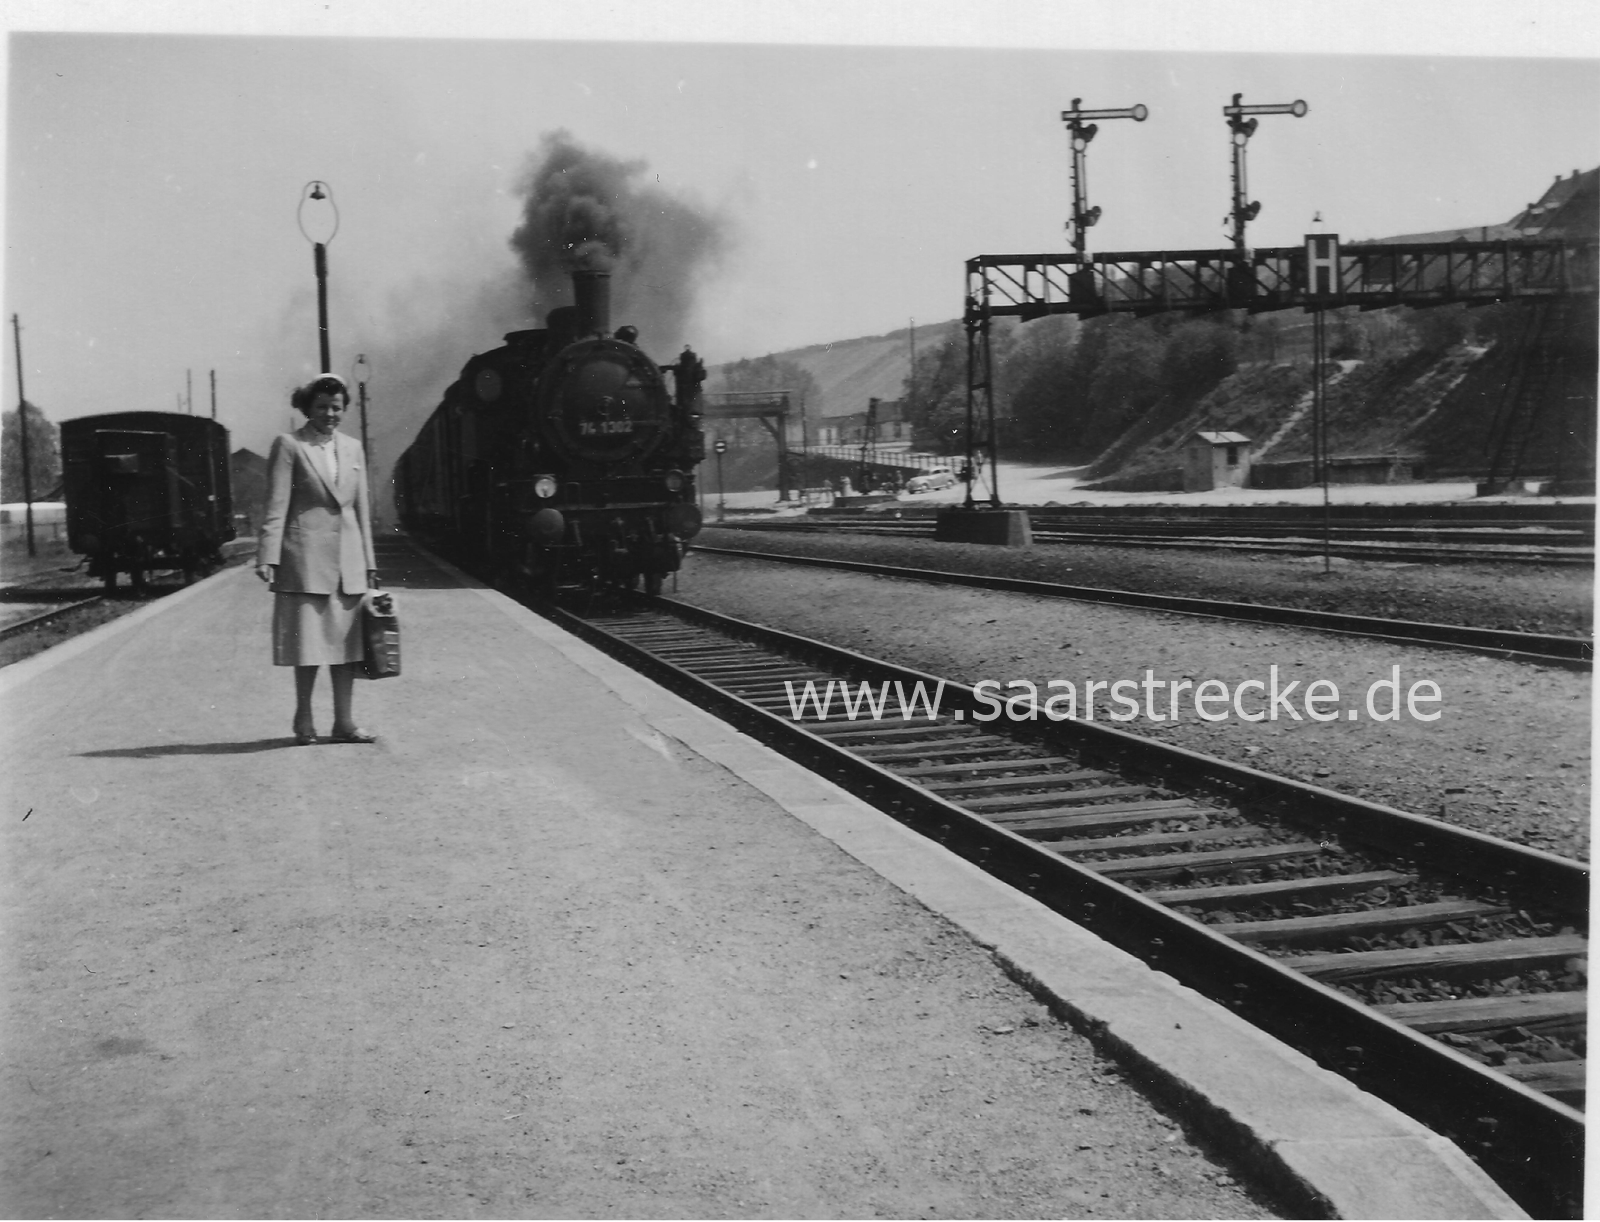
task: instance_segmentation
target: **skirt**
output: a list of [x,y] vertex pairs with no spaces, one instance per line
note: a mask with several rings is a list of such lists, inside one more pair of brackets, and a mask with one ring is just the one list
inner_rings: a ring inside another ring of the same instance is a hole
[[272,627],[273,664],[279,666],[314,666],[362,661],[364,654],[360,610],[364,596],[336,592],[330,595],[287,592],[275,593]]

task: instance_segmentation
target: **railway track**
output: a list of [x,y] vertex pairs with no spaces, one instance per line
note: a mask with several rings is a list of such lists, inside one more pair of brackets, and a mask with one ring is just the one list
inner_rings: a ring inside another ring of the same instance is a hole
[[92,597],[54,607],[22,619],[13,621],[0,625],[0,640],[6,640],[64,617],[99,604],[105,601],[104,595],[97,595]]
[[[80,573],[80,565],[58,566],[28,574],[20,580],[0,586],[0,642],[8,641],[45,626],[66,627],[70,636],[104,621],[106,615],[86,614],[105,606],[112,618],[181,588],[182,570],[158,570],[165,577],[138,588],[131,587],[112,593],[101,593],[104,583]],[[253,547],[253,540],[240,540],[224,546],[225,563],[235,563]],[[43,608],[35,613],[4,620],[8,608],[20,609],[29,604]],[[8,660],[18,660],[16,649],[7,654]],[[19,648],[26,652],[26,641]]]
[[906,580],[1091,602],[1252,622],[1278,624],[1398,642],[1474,652],[1507,659],[1580,670],[1592,670],[1593,641],[1585,638],[1480,628],[1189,597],[1163,595],[940,570],[928,570],[832,558],[787,555],[742,549],[695,545],[697,553],[858,572]]
[[[1582,1184],[1587,865],[1088,722],[982,720],[992,706],[965,687],[839,648],[663,599],[620,602],[597,613],[541,608],[569,629],[856,792],[1054,909],[1212,997],[1457,1141],[1536,1216],[1581,1216]],[[795,717],[795,698],[809,685],[817,698],[832,689],[831,717]],[[907,718],[901,699],[920,684],[925,697]],[[841,716],[838,695],[846,682],[858,715]]]
[[[1428,528],[1384,528],[1385,538],[1371,538],[1345,527],[1335,527],[1327,552],[1335,557],[1381,561],[1535,564],[1593,566],[1593,539],[1578,532],[1494,533],[1492,543],[1470,529],[1441,531]],[[1230,522],[1202,527],[1189,523],[1158,527],[1129,522],[1115,526],[1059,524],[1044,514],[1029,513],[1034,543],[1261,552],[1294,555],[1322,555],[1325,549],[1318,528],[1309,522],[1286,525],[1277,534],[1254,522]],[[934,522],[930,516],[895,518],[882,514],[717,523],[725,528],[765,532],[830,532],[916,538],[933,538]]]

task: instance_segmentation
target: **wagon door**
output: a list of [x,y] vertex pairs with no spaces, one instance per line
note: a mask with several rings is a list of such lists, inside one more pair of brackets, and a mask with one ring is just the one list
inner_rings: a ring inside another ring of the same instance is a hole
[[102,513],[107,540],[123,555],[163,553],[170,549],[175,529],[181,520],[181,505],[175,440],[165,433],[124,430],[103,430],[96,433],[102,488]]

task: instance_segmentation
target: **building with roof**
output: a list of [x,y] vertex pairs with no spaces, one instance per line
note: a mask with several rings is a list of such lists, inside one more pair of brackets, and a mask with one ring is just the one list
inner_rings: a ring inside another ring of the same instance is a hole
[[1448,230],[1399,235],[1350,242],[1349,245],[1387,245],[1458,242],[1485,242],[1521,239],[1572,239],[1593,242],[1600,233],[1600,168],[1587,171],[1573,170],[1570,176],[1557,176],[1542,196],[1505,223],[1465,226]]
[[1247,487],[1249,483],[1250,459],[1249,448],[1250,438],[1239,432],[1198,430],[1184,446],[1183,487],[1184,492],[1208,491],[1219,488]]

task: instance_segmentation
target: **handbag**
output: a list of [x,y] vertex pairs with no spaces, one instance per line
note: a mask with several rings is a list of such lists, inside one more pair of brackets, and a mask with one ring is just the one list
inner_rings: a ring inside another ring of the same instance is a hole
[[361,609],[361,624],[363,639],[363,661],[357,673],[367,679],[379,679],[398,676],[401,672],[399,620],[391,593],[373,590],[364,597]]

